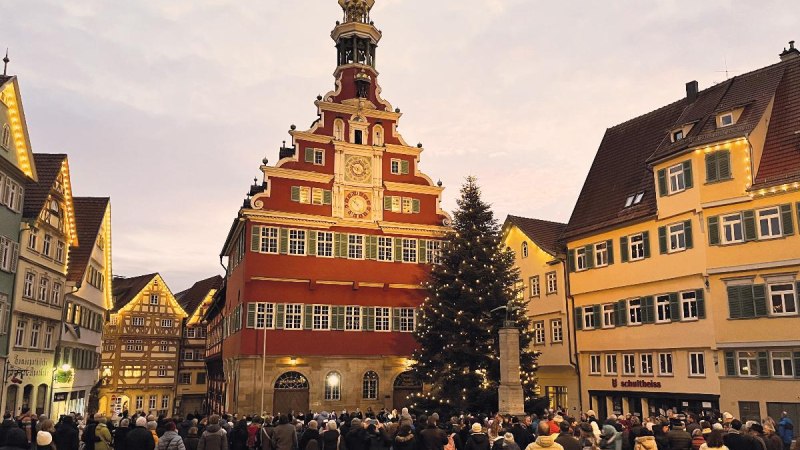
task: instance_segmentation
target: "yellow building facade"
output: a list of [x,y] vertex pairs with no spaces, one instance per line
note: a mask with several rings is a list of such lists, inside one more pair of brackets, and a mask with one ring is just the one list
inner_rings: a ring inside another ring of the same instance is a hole
[[777,419],[784,410],[797,421],[800,406],[800,349],[798,308],[800,260],[800,239],[797,222],[800,217],[800,156],[797,148],[800,89],[800,52],[792,48],[780,56],[782,61],[698,92],[696,82],[688,83],[686,98],[607,130],[565,233],[572,300],[572,320],[576,328],[585,408],[593,408],[601,417],[613,413],[660,414],[669,409],[715,415],[725,411],[746,419],[770,416]]
[[100,412],[114,416],[126,411],[173,415],[182,331],[182,321],[188,316],[158,273],[129,278],[117,278],[113,279],[114,306],[103,331],[104,341],[101,372],[102,384],[100,391]]
[[523,286],[519,290],[521,296],[528,301],[528,312],[534,332],[534,338],[531,343],[532,348],[540,353],[537,362],[537,383],[540,395],[548,397],[550,408],[560,408],[574,415],[581,410],[579,382],[574,343],[574,330],[568,318],[567,290],[564,252],[559,252],[558,240],[567,224],[513,216],[508,216],[503,226],[503,246],[514,251]]

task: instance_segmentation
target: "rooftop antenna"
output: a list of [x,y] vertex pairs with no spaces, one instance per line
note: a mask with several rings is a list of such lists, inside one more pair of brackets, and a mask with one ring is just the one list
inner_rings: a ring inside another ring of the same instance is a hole
[[730,71],[727,65],[727,58],[725,55],[724,60],[724,65],[725,69],[716,71],[714,72],[721,73],[725,73],[726,80],[730,78],[730,72],[739,72],[737,71]]
[[7,74],[7,67],[10,60],[8,56],[8,49],[7,47],[5,56],[2,61],[4,62],[4,65],[3,76],[6,76]]

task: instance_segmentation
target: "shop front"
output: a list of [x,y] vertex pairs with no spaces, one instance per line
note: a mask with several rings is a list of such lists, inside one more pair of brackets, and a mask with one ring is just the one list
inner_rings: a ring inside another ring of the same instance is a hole
[[[599,418],[605,418],[612,414],[630,414],[640,417],[644,417],[664,415],[670,410],[676,413],[693,413],[703,416],[716,418],[720,416],[719,405],[719,395],[715,394],[693,393],[659,392],[652,390],[660,388],[661,383],[656,381],[627,380],[617,384],[622,389],[616,390],[589,390],[590,402],[590,408],[597,413]],[[637,390],[637,386],[651,389],[649,390]]]

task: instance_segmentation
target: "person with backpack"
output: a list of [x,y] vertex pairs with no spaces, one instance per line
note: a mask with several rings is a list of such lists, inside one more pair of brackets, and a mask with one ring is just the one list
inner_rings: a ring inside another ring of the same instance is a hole
[[783,411],[781,417],[780,421],[778,423],[778,428],[777,433],[782,440],[784,448],[784,450],[789,450],[791,446],[794,435],[793,430],[793,424],[786,411]]
[[112,443],[112,436],[106,423],[107,421],[106,417],[102,416],[97,419],[97,425],[95,429],[96,442],[95,443],[95,450],[113,450]]

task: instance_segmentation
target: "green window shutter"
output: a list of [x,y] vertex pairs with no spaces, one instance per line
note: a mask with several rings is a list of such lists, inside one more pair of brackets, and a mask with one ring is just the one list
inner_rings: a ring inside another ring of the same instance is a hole
[[392,196],[384,196],[383,202],[384,206],[384,210],[391,210],[392,206]]
[[689,189],[693,187],[693,176],[691,160],[687,160],[682,163],[684,176],[685,188]]
[[705,308],[704,289],[697,289],[695,292],[696,298],[697,310],[697,314],[699,319],[705,319],[706,315]]
[[686,248],[689,249],[693,248],[693,240],[692,223],[691,219],[684,221],[684,228]]
[[628,256],[629,249],[628,248],[628,236],[624,236],[620,238],[620,246],[621,262],[626,263],[624,262],[628,262],[629,257]]
[[366,248],[365,257],[366,259],[375,260],[377,257],[377,236],[366,235],[365,238],[365,244]]
[[300,187],[298,186],[292,186],[291,189],[291,200],[295,202],[299,202],[300,200]]
[[316,255],[317,245],[317,231],[313,230],[309,230],[307,234],[308,236],[308,241],[306,250],[306,254],[310,256]]
[[611,265],[614,263],[614,241],[610,239],[606,241],[606,245],[608,258],[608,264]]
[[653,296],[647,296],[642,299],[642,311],[643,323],[654,323],[656,315],[655,313],[654,298]]
[[781,221],[783,233],[784,236],[793,235],[794,231],[793,217],[791,204],[785,204],[780,206],[781,216]]
[[283,329],[285,321],[285,305],[281,303],[276,305],[275,322],[275,329]]
[[418,239],[418,250],[417,255],[419,264],[420,263],[427,263],[427,251],[426,253],[427,245],[427,241],[423,239]]
[[313,321],[313,305],[305,304],[304,309],[303,328],[308,330],[312,329]]
[[761,352],[758,352],[757,356],[758,360],[758,376],[761,378],[769,378],[770,376],[768,353],[765,351]]
[[347,258],[348,256],[349,233],[340,233],[339,248],[339,253],[342,258]]
[[402,262],[402,243],[403,239],[401,238],[398,237],[394,238],[394,258],[395,262]]
[[657,176],[659,196],[665,196],[668,192],[667,188],[666,169],[661,169],[657,171]]
[[409,172],[409,161],[402,160],[400,166],[401,164],[401,174],[408,174]]
[[726,351],[724,353],[726,373],[727,376],[733,377],[737,376],[736,367],[735,353],[732,351]]
[[261,226],[253,225],[251,229],[251,252],[259,252],[260,250]]
[[568,268],[569,272],[575,272],[576,268],[575,251],[576,250],[569,250],[568,253]]
[[742,309],[742,317],[747,318],[751,318],[756,316],[755,306],[754,299],[754,293],[753,286],[740,286],[739,288],[741,305]]
[[669,297],[670,313],[671,321],[677,322],[681,320],[681,314],[679,298],[677,293],[671,293],[667,296]]
[[720,239],[719,216],[712,216],[708,218],[708,227],[709,245],[720,245]]
[[330,190],[323,190],[323,204],[326,205],[331,205],[332,203],[332,191]]
[[280,243],[280,253],[283,254],[287,254],[288,252],[288,238],[289,230],[285,228],[281,228],[279,231],[280,240],[279,245]]
[[585,251],[586,265],[587,269],[592,269],[594,266],[594,259],[593,250],[594,246],[591,244],[584,247]]
[[627,326],[627,300],[619,300],[617,303],[618,307],[618,311],[616,323],[617,326]]
[[581,307],[575,307],[574,310],[574,315],[575,329],[578,330],[582,330],[583,322],[583,311]]
[[738,286],[727,286],[727,292],[729,308],[729,315],[731,319],[736,319],[742,317],[742,307],[740,295],[740,290]]
[[712,182],[718,180],[717,157],[717,153],[709,153],[705,155],[706,173],[706,182]]
[[594,305],[593,307],[593,311],[595,328],[597,329],[602,328],[602,316],[601,305]]
[[362,307],[362,316],[363,320],[362,329],[368,331],[374,331],[375,327],[375,307]]
[[309,162],[313,163],[314,161],[314,149],[312,148],[306,148],[305,151],[304,158],[305,162]]
[[794,368],[794,377],[796,378],[800,378],[800,352],[795,351],[797,352],[793,352]]
[[247,307],[246,328],[255,328],[256,303],[248,303]]
[[658,228],[658,234],[659,250],[660,254],[667,254],[667,239],[666,226],[662,226]]
[[651,254],[650,251],[649,231],[645,231],[642,233],[643,235],[644,258],[649,258]]
[[400,331],[400,308],[394,307],[396,308],[392,308],[392,331],[396,332]]
[[731,178],[731,174],[730,151],[728,150],[717,151],[716,161],[717,159],[718,180],[726,180]]
[[744,223],[744,235],[745,241],[752,241],[757,239],[757,231],[756,225],[755,214],[753,210],[742,211],[743,225]]
[[420,200],[418,199],[412,199],[412,213],[420,213]]
[[758,284],[752,286],[754,309],[754,313],[755,317],[766,317],[768,314],[768,310],[766,298],[766,289],[764,284]]

